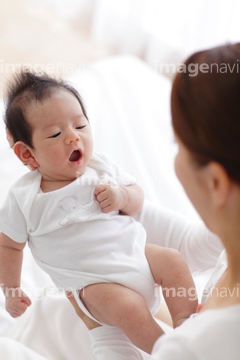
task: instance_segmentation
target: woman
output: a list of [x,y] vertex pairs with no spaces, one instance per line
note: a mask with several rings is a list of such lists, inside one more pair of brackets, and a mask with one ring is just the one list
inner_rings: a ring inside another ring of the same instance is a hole
[[[178,329],[168,336],[162,336],[156,343],[153,350],[152,358],[164,360],[224,359],[239,360],[240,348],[240,178],[240,108],[239,104],[240,92],[240,76],[239,72],[240,44],[220,46],[210,50],[196,53],[185,62],[185,72],[177,74],[173,84],[171,104],[172,112],[172,121],[179,148],[175,161],[175,167],[176,173],[188,196],[208,228],[219,236],[225,248],[224,252],[221,256],[210,285],[213,284],[210,295],[204,303],[199,314],[193,316]],[[193,64],[199,73],[193,77],[187,69],[192,69]]]
[[[239,104],[240,92],[240,44],[217,47],[206,51],[198,52],[185,61],[183,72],[177,74],[173,84],[171,105],[172,111],[172,121],[179,149],[175,162],[176,173],[188,196],[208,228],[219,236],[225,248],[204,293],[203,305],[199,313],[193,316],[170,334],[161,336],[154,345],[152,359],[157,360],[175,360],[214,359],[223,360],[227,359],[235,360],[239,359],[240,349],[240,179],[240,108]],[[191,72],[195,66],[195,73]]]

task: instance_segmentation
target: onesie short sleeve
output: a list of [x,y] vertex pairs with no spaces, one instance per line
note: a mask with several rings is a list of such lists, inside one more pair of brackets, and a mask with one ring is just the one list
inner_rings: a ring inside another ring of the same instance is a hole
[[25,243],[28,239],[29,230],[31,227],[29,220],[31,212],[32,204],[36,194],[39,188],[41,180],[41,175],[37,170],[24,174],[20,179],[19,178],[16,182],[11,188],[3,205],[0,210],[0,231],[9,237],[13,240],[20,243]]
[[113,167],[115,171],[115,179],[119,186],[127,186],[132,185],[136,183],[136,179],[131,175],[124,169],[120,167],[113,162]]
[[132,185],[136,183],[136,178],[131,175],[124,169],[117,164],[113,161],[110,158],[106,157],[107,160],[111,166],[113,171],[115,181],[117,182],[118,186],[127,186]]
[[10,190],[5,202],[0,210],[0,231],[9,237],[13,240],[20,243],[24,243],[28,240],[27,227],[26,220],[12,191]]
[[94,153],[90,161],[88,166],[100,171],[106,174],[119,186],[127,186],[132,185],[136,183],[136,179],[125,170],[118,165],[113,161],[112,161],[108,155],[101,153]]

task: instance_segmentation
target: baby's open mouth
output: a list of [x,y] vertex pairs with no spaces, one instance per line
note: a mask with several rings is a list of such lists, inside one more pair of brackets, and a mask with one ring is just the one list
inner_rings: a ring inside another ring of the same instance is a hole
[[81,152],[78,150],[74,150],[71,154],[69,158],[70,163],[71,162],[75,162],[78,161],[81,157]]

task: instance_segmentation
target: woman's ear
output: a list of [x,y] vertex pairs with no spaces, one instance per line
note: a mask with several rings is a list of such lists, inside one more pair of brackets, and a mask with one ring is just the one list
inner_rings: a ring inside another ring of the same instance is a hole
[[216,205],[221,206],[225,204],[228,196],[231,190],[232,184],[232,182],[229,176],[226,171],[222,165],[216,162],[211,162],[208,164],[209,174],[209,188],[212,199]]
[[36,170],[39,166],[34,156],[32,149],[22,141],[19,141],[14,144],[14,151],[17,156],[23,164],[28,166],[31,170]]

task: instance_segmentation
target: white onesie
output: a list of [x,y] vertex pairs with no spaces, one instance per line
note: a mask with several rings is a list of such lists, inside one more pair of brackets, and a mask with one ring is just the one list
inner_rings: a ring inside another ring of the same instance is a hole
[[79,299],[77,291],[91,284],[104,282],[121,284],[134,290],[143,296],[152,315],[158,310],[160,299],[156,296],[155,285],[145,254],[146,233],[142,225],[129,216],[121,215],[116,211],[106,214],[102,210],[94,195],[94,189],[97,184],[104,183],[121,186],[126,186],[134,183],[134,178],[113,163],[105,155],[94,154],[83,174],[79,178],[63,188],[45,194],[40,190],[41,176],[38,170],[26,174],[13,185],[0,212],[0,230],[16,242],[28,242],[29,246],[36,261],[43,270],[48,273],[57,287],[73,292],[79,305],[87,315],[91,316]]

